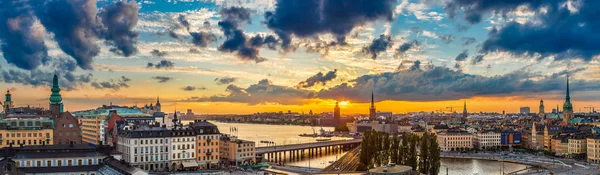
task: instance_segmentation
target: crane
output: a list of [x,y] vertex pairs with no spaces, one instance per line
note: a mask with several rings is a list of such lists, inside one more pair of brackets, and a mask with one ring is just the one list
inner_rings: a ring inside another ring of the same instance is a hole
[[450,112],[455,112],[453,110],[454,106],[450,106],[445,108],[450,109]]
[[590,113],[594,113],[595,111],[594,107],[592,106],[587,106],[583,108],[588,109],[590,109]]

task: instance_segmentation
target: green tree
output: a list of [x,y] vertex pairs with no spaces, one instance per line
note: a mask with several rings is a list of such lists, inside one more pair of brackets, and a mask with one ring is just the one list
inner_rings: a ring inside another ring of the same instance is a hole
[[429,157],[430,161],[429,162],[430,166],[429,169],[428,174],[432,175],[436,175],[439,173],[440,167],[440,150],[441,152],[439,145],[437,141],[437,137],[435,134],[431,134],[429,138],[430,139],[429,146],[429,153],[430,151]]
[[382,136],[383,138],[382,145],[383,143],[382,147],[381,151],[380,151],[382,155],[381,158],[381,163],[382,165],[386,165],[389,164],[390,156],[390,148],[391,144],[390,137],[389,133],[385,132]]
[[392,138],[391,139],[391,146],[389,150],[391,159],[391,162],[398,164],[399,164],[398,159],[399,161],[399,156],[398,156],[400,144],[400,140],[397,134],[393,134]]
[[429,157],[430,152],[429,151],[429,146],[430,138],[429,140],[429,135],[426,131],[426,133],[424,133],[423,137],[420,138],[420,142],[419,147],[420,145],[420,150],[419,152],[420,154],[418,167],[420,168],[418,169],[420,173],[427,174],[429,171],[430,162]]
[[409,140],[410,146],[409,144],[408,158],[408,162],[406,162],[406,165],[412,167],[415,171],[417,168],[417,148],[418,136],[413,134],[410,134],[409,136]]
[[397,164],[404,165],[406,165],[408,161],[408,157],[409,143],[410,139],[409,138],[409,133],[403,133],[402,136],[400,148],[399,153],[399,162],[397,162]]

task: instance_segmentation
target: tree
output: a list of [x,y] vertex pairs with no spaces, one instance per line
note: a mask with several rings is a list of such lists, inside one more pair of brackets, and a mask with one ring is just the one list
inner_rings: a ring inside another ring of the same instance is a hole
[[437,141],[437,136],[434,134],[433,134],[428,138],[430,139],[429,146],[429,150],[430,154],[429,155],[429,169],[428,174],[435,175],[436,175],[439,173],[440,167],[440,150],[441,152],[439,145]]
[[420,154],[418,167],[420,167],[418,169],[420,173],[427,174],[429,171],[430,162],[429,157],[430,152],[429,151],[429,141],[430,143],[429,135],[428,133],[424,133],[423,137],[420,138]]
[[402,135],[400,148],[399,151],[399,156],[397,164],[406,165],[406,164],[408,161],[408,154],[407,156],[408,151],[409,139],[409,134],[407,133],[403,133]]
[[392,138],[391,139],[391,146],[389,150],[391,159],[391,162],[398,164],[399,164],[399,156],[398,156],[400,144],[400,140],[397,134],[393,134]]
[[389,133],[383,133],[382,144],[381,155],[380,160],[381,158],[381,163],[382,165],[386,165],[389,164],[390,154],[390,143],[391,145]]
[[408,162],[406,162],[406,165],[411,167],[416,170],[417,168],[417,152],[416,147],[417,149],[418,136],[413,134],[412,133],[409,137],[410,145],[409,144],[408,158]]

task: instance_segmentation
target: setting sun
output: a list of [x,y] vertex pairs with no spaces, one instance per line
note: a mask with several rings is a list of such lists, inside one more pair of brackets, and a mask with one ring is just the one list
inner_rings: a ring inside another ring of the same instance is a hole
[[345,106],[349,105],[349,101],[342,101],[338,104],[341,106]]

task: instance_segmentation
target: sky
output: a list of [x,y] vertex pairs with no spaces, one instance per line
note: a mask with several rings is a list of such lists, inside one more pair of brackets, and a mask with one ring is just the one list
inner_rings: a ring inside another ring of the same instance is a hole
[[343,101],[342,114],[367,113],[372,92],[375,97],[377,110],[398,113],[425,111],[441,112],[460,111],[466,101],[469,112],[518,112],[520,106],[530,106],[535,113],[542,98],[548,111],[563,104],[568,74],[570,80],[571,96],[575,111],[589,112],[592,107],[600,107],[600,48],[596,46],[600,39],[599,0],[532,0],[510,1],[473,0],[175,0],[121,1],[117,0],[17,0],[0,2],[0,89],[10,90],[15,105],[48,107],[52,75],[59,74],[65,109],[71,111],[90,109],[106,104],[141,106],[155,102],[158,97],[165,111],[192,109],[196,114],[241,114],[284,111],[321,113],[332,111],[336,101]]

